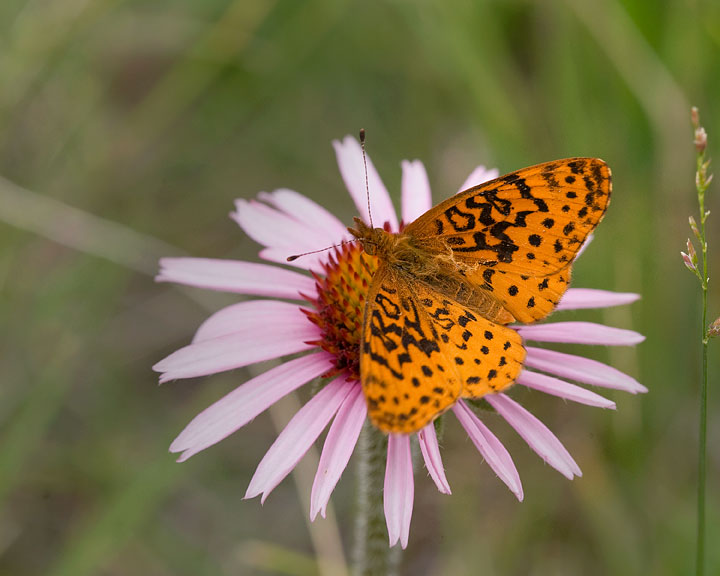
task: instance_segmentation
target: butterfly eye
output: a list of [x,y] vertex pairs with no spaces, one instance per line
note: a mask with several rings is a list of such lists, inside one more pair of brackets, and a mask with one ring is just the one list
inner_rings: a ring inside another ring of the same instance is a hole
[[374,242],[366,241],[363,244],[364,251],[369,255],[373,256],[376,254],[377,250],[377,246]]

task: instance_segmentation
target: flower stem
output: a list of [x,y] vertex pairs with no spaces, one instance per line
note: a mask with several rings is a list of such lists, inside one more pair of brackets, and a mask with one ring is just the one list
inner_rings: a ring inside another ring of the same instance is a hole
[[353,576],[392,576],[397,573],[401,555],[399,545],[390,549],[385,521],[382,496],[383,492],[385,464],[387,452],[387,438],[367,421],[366,421],[359,439],[358,452],[357,502],[354,565]]
[[697,543],[696,572],[697,576],[703,576],[705,572],[704,568],[705,548],[705,496],[706,474],[706,464],[707,408],[707,385],[708,341],[705,330],[707,305],[707,287],[703,289],[703,325],[702,378],[700,396],[699,441],[697,511]]
[[[703,576],[705,572],[704,566],[705,550],[705,504],[707,433],[707,394],[708,370],[707,302],[708,274],[706,232],[705,228],[706,220],[706,213],[704,207],[704,190],[701,183],[698,188],[701,222],[700,230],[702,257],[702,319],[701,330],[702,352],[702,376],[700,392],[699,439],[697,509],[697,533],[696,572],[697,576]],[[703,153],[698,156],[699,170],[703,160]]]
[[706,331],[707,319],[707,253],[705,239],[705,231],[704,204],[702,195],[700,195],[701,221],[700,233],[702,248],[703,277],[702,286],[702,318],[701,331],[702,353],[702,377],[700,391],[699,438],[698,473],[697,508],[697,534],[696,557],[696,576],[704,576],[705,521],[705,490],[706,468],[706,440],[707,418],[707,363],[708,339]]

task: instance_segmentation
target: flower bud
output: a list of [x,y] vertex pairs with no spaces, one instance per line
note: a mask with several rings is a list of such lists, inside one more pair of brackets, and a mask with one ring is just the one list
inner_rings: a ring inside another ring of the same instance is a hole
[[685,253],[681,251],[681,255],[686,266],[690,271],[696,274],[698,273],[697,269],[691,258]]
[[697,265],[697,255],[696,251],[692,243],[688,238],[687,245],[687,253],[681,252],[681,255],[683,259],[685,266],[699,278],[700,278],[700,274]]
[[689,223],[692,230],[696,238],[699,240],[701,239],[700,232],[696,222],[693,216],[689,216]]
[[694,140],[694,144],[698,153],[703,153],[707,146],[707,134],[704,128],[701,126],[695,129]]

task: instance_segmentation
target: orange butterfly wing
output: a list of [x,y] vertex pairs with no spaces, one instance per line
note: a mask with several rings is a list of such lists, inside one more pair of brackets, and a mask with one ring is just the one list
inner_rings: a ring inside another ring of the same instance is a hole
[[571,264],[581,246],[603,217],[609,203],[611,192],[611,172],[602,160],[591,158],[571,158],[541,164],[513,172],[460,193],[439,204],[406,227],[404,233],[413,237],[415,246],[430,253],[437,253],[450,248],[454,259],[463,266],[461,272],[471,283],[487,290],[520,322],[528,323],[543,318],[552,311],[567,288],[570,278]]
[[514,382],[521,369],[525,354],[520,336],[513,330],[487,320],[478,311],[458,303],[454,298],[382,262],[373,279],[366,302],[360,360],[361,379],[371,421],[384,432],[409,433],[417,431],[453,405],[459,397],[479,397],[489,392],[502,390]]

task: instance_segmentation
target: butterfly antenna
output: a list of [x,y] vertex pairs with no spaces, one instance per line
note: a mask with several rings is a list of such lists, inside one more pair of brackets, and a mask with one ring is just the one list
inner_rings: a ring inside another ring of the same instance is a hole
[[288,256],[286,260],[289,262],[295,261],[299,258],[304,256],[322,252],[356,241],[356,238],[351,240],[346,240],[338,244],[334,245],[321,249],[307,252],[295,255]]
[[364,167],[367,201],[369,219],[370,223],[370,227],[373,228],[372,216],[370,202],[369,186],[367,164],[365,146],[365,129],[361,127],[359,134],[362,152]]
[[[361,128],[359,134],[362,152],[365,178],[367,201],[369,219],[371,228],[374,227],[370,207],[369,181],[368,176],[367,164],[365,146],[365,129]],[[358,239],[354,239],[350,240],[345,240],[339,244],[316,250],[290,256],[285,259],[289,262],[294,261],[301,257],[308,255],[322,252],[350,243],[354,242]]]

